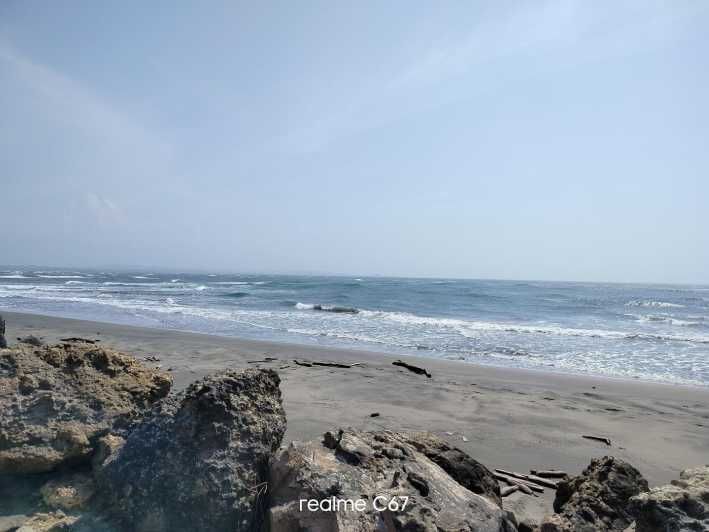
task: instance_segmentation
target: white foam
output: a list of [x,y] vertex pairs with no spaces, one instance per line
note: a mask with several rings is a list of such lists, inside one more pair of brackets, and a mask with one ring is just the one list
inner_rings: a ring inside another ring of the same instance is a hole
[[307,304],[299,302],[295,303],[295,308],[299,310],[310,310],[314,309],[314,305],[312,304]]
[[54,279],[82,279],[85,277],[81,275],[39,275],[37,276],[41,278]]
[[626,302],[626,306],[644,307],[667,308],[683,308],[685,305],[668,302],[661,301],[647,300],[634,300],[627,303]]

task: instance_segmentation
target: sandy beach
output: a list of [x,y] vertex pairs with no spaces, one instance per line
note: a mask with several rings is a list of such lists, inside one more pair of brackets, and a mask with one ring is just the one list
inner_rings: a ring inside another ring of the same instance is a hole
[[[433,431],[489,467],[527,472],[531,469],[555,468],[578,474],[592,458],[610,454],[635,464],[651,485],[665,484],[677,476],[681,469],[704,464],[709,453],[709,390],[703,388],[574,376],[536,371],[503,369],[460,362],[259,341],[17,313],[2,312],[7,321],[9,342],[31,333],[52,344],[69,335],[98,339],[103,344],[132,354],[138,358],[157,357],[164,370],[169,368],[174,378],[174,389],[180,389],[199,377],[224,368],[271,367],[280,373],[288,427],[284,441],[316,439],[332,427],[343,426],[374,430],[380,429]],[[550,489],[540,498],[516,494],[505,499],[505,508],[537,518],[550,509],[554,493]],[[293,360],[361,363],[349,368],[298,365]],[[432,375],[430,379],[391,364],[398,359],[426,368]],[[612,446],[582,438],[583,434],[609,437]]]

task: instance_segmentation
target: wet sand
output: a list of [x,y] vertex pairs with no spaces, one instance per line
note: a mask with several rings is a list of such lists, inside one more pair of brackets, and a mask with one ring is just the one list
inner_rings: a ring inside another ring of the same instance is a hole
[[[142,360],[151,355],[159,358],[163,369],[171,368],[176,390],[201,376],[224,368],[269,367],[280,372],[288,426],[284,444],[296,439],[314,439],[336,426],[351,426],[364,429],[421,430],[435,432],[489,467],[527,472],[531,469],[562,469],[576,475],[595,457],[610,454],[627,460],[641,471],[651,486],[667,483],[686,467],[706,464],[709,456],[709,389],[704,388],[566,375],[537,371],[487,367],[463,362],[396,356],[360,351],[249,340],[0,311],[7,321],[7,339],[11,346],[17,337],[33,333],[51,344],[68,335],[99,339],[101,344],[123,350]],[[537,499],[519,493],[505,499],[505,508],[537,518],[550,509],[554,491],[550,490]],[[427,369],[433,375],[430,379],[391,364],[398,358]],[[347,368],[296,365],[293,361],[327,361],[362,364]],[[583,434],[610,437],[612,446],[582,438]],[[277,359],[262,362],[267,356]]]

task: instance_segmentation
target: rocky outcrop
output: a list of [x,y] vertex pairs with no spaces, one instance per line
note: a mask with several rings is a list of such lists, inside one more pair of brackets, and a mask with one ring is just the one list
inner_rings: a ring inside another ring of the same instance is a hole
[[709,530],[709,466],[683,470],[678,481],[674,480],[670,485],[654,488],[649,491],[631,498],[630,503],[630,511],[636,518],[636,532],[650,532],[659,531],[668,532],[691,531],[704,531]]
[[[444,454],[449,448],[433,436],[412,435],[387,431],[364,432],[349,429],[326,433],[323,442],[293,443],[278,454],[271,468],[271,506],[267,515],[271,531],[331,531],[364,532],[384,530],[424,530],[497,532],[517,530],[514,519],[499,507],[496,499],[474,493],[462,485],[424,453],[428,450],[433,456]],[[458,457],[448,463],[457,464],[466,461]]]
[[623,460],[607,456],[602,458],[593,459],[590,464],[579,476],[563,481],[558,484],[554,505],[554,509],[557,514],[546,518],[541,525],[541,532],[589,532],[622,531],[632,524],[634,518],[629,512],[629,502],[630,498],[648,490],[648,483],[635,468]]
[[171,377],[167,374],[145,367],[132,357],[109,349],[88,345],[69,344],[38,347],[23,344],[0,352],[0,474],[20,474],[49,472],[61,465],[70,465],[87,461],[93,453],[97,438],[111,431],[122,431],[159,399],[167,395],[171,386]]
[[126,530],[145,532],[206,530],[231,532],[258,529],[265,508],[269,459],[280,444],[286,427],[285,413],[282,407],[278,374],[269,370],[225,371],[193,383],[184,392],[169,397],[159,403],[141,424],[132,431],[124,443],[115,440],[113,447],[104,441],[105,460],[95,467],[101,505]]
[[399,433],[400,437],[439,466],[457,482],[472,492],[486,497],[494,501],[501,507],[502,503],[499,483],[490,470],[482,464],[472,458],[460,449],[452,447],[442,439],[430,433]]

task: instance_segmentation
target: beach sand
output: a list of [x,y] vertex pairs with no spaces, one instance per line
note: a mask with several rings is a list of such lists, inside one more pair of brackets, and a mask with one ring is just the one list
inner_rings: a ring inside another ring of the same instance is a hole
[[[171,368],[177,390],[203,375],[225,368],[263,367],[276,369],[282,377],[282,388],[288,424],[284,445],[293,440],[319,439],[323,432],[341,425],[369,430],[390,429],[434,432],[489,467],[525,472],[531,469],[562,469],[577,475],[593,457],[612,455],[625,459],[638,468],[652,486],[668,483],[684,468],[709,462],[709,389],[634,381],[573,376],[538,371],[497,368],[453,361],[395,356],[362,351],[275,343],[8,312],[1,312],[7,321],[7,339],[11,345],[17,337],[34,334],[50,344],[70,335],[101,340],[101,344],[128,352],[140,359],[155,355],[164,369]],[[550,512],[554,491],[548,489],[541,498],[515,494],[505,499],[505,507],[521,515],[539,519],[544,512]],[[293,359],[358,363],[362,366],[342,368],[296,365]],[[430,379],[391,364],[398,358],[427,369],[433,375]],[[613,446],[582,438],[583,434],[609,437]],[[275,361],[254,362],[273,356]]]

